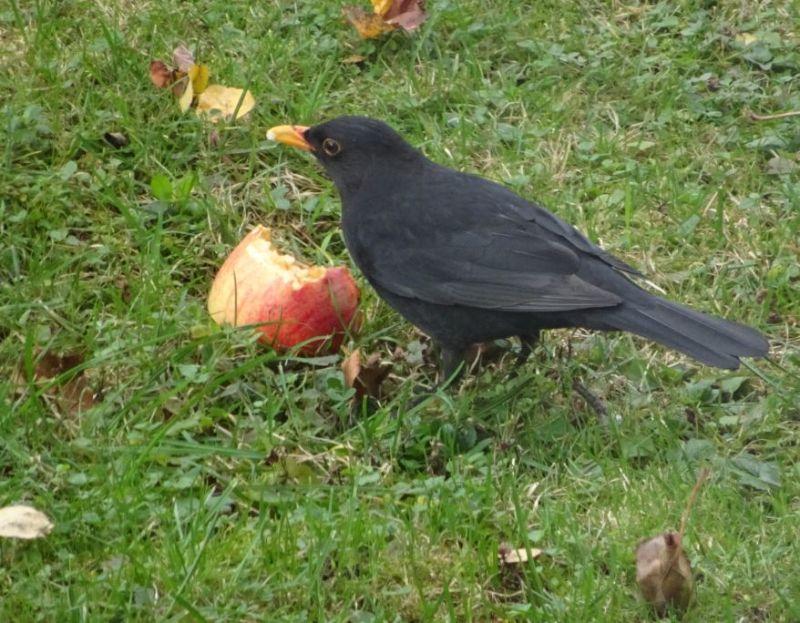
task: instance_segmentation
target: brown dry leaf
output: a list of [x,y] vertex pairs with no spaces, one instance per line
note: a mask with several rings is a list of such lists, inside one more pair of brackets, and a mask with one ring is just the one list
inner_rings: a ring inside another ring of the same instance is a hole
[[638,544],[635,552],[637,569],[636,574],[637,583],[646,601],[653,606],[659,616],[664,616],[670,608],[683,613],[689,606],[694,596],[694,579],[690,563],[683,550],[682,545],[686,524],[694,502],[709,472],[708,468],[704,468],[700,473],[688,499],[682,515],[679,532],[670,531],[642,541]]
[[179,71],[186,72],[188,73],[191,68],[195,63],[193,52],[184,45],[180,45],[173,50],[173,63]]
[[175,81],[173,84],[171,89],[173,94],[176,98],[180,98],[184,94],[188,80],[186,73],[175,70],[174,73]]
[[[210,85],[199,95],[197,103],[197,115],[207,115],[210,121],[216,122],[223,118],[227,119],[232,118],[235,111],[237,119],[244,117],[252,110],[256,102],[249,90],[245,92],[241,89],[216,85]],[[236,112],[240,99],[241,104]]]
[[380,353],[374,353],[368,356],[366,361],[362,362],[360,350],[356,349],[343,360],[342,367],[346,386],[355,388],[357,397],[368,396],[375,398],[380,398],[382,384],[391,371],[392,363],[382,363]]
[[0,508],[0,537],[23,539],[32,539],[44,537],[52,530],[53,525],[46,515],[32,507],[24,505],[15,505]]
[[[95,402],[93,392],[82,370],[64,383],[55,384],[49,388],[48,393],[56,402],[63,413],[71,415],[83,412],[94,406]],[[83,355],[75,353],[63,355],[57,355],[47,351],[39,359],[34,372],[34,380],[41,382],[49,382],[70,370],[84,363]]]
[[153,60],[150,64],[150,77],[153,84],[159,88],[166,88],[173,84],[176,78],[175,76],[175,72],[160,60]]
[[107,132],[103,134],[104,140],[114,147],[117,148],[121,148],[125,147],[130,143],[129,138],[125,134],[117,132]]
[[353,387],[360,371],[360,350],[356,349],[351,353],[345,357],[341,365],[344,377],[345,385],[348,387]]
[[646,601],[652,605],[660,616],[664,615],[670,607],[680,611],[687,610],[692,598],[694,581],[691,566],[681,546],[681,535],[676,532],[668,532],[639,543],[636,549],[636,580]]
[[367,39],[376,38],[395,29],[397,27],[388,23],[380,14],[370,13],[360,7],[352,6],[347,7],[343,7],[342,11],[345,17],[356,29],[361,37]]
[[498,549],[498,557],[502,565],[511,565],[524,563],[537,558],[542,555],[543,550],[536,548],[518,548],[514,549],[509,545],[503,542]]
[[413,30],[420,26],[427,18],[427,14],[424,10],[424,0],[394,0],[387,11],[381,14],[387,23],[397,26],[407,31]]

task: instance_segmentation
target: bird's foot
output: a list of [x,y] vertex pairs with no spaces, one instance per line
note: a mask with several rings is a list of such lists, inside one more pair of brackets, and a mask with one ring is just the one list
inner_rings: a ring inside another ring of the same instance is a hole
[[574,391],[580,395],[587,404],[596,414],[601,423],[606,424],[608,423],[608,412],[607,408],[602,400],[582,383],[576,379],[575,379],[572,386]]

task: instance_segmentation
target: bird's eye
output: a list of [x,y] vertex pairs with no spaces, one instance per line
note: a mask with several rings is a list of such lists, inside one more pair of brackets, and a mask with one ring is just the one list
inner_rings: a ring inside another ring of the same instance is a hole
[[336,141],[330,138],[326,138],[323,140],[322,147],[323,151],[329,156],[334,156],[338,154],[341,150],[340,144]]

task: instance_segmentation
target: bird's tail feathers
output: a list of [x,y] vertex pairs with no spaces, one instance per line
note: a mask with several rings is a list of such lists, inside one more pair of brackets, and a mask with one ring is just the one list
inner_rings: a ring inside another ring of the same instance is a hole
[[769,345],[766,339],[757,331],[749,327],[696,311],[664,299],[654,296],[645,303],[624,305],[609,323],[613,328],[631,332],[682,352],[705,364],[727,369],[739,368],[740,357],[763,357],[768,353]]

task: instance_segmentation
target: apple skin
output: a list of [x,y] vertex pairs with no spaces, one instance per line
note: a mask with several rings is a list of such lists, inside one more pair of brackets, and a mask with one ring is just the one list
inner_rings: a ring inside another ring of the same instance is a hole
[[324,351],[337,351],[357,311],[360,290],[346,267],[307,266],[275,250],[271,243],[269,229],[259,225],[248,234],[229,255],[215,277],[208,299],[208,311],[217,323],[238,326],[252,325],[261,333],[260,340],[282,353],[303,343],[297,350],[300,354],[318,354]]

